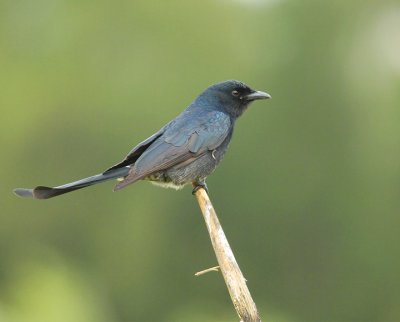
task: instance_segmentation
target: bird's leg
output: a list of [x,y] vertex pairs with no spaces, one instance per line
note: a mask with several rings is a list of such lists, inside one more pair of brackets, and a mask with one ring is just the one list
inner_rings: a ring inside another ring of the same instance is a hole
[[207,193],[208,195],[208,188],[206,184],[204,179],[202,180],[197,180],[192,182],[193,188],[192,193],[194,196],[196,192],[201,188],[203,188]]

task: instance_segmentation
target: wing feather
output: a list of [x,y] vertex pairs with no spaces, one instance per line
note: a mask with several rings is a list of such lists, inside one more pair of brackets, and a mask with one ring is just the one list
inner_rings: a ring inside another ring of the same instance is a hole
[[153,141],[141,155],[137,159],[126,178],[116,186],[114,190],[119,190],[127,185],[144,178],[155,172],[165,170],[190,159],[195,159],[210,150],[213,150],[221,144],[230,132],[231,124],[230,118],[224,113],[216,111],[212,111],[202,115],[188,119],[184,118],[173,123],[167,128],[163,134]]
[[165,127],[164,127],[154,134],[134,147],[122,161],[118,163],[106,170],[103,174],[105,174],[117,168],[128,166],[136,162],[136,161],[145,150],[153,143],[164,133],[165,129]]

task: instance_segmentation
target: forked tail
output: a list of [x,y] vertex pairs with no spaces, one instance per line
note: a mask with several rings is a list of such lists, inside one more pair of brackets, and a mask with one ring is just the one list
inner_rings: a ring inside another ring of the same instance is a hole
[[116,168],[101,174],[99,174],[86,178],[71,183],[51,188],[53,187],[38,186],[32,189],[18,188],[14,189],[14,193],[19,196],[24,197],[31,197],[37,199],[48,199],[66,193],[86,187],[96,184],[109,180],[127,176],[128,174],[130,167],[124,167],[122,168]]

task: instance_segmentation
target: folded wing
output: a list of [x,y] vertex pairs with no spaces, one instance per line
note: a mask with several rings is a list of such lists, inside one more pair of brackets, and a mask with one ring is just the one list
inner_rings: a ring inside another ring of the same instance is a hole
[[192,115],[188,114],[167,126],[162,134],[153,141],[142,153],[136,160],[129,173],[114,189],[117,190],[146,177],[155,172],[165,170],[190,159],[194,160],[208,151],[216,148],[223,142],[230,132],[231,126],[231,122],[229,116],[222,112],[216,111],[204,112],[200,115]]

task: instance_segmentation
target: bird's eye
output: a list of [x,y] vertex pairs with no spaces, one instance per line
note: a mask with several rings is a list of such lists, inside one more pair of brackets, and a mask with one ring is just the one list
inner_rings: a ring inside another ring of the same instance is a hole
[[233,90],[232,93],[232,95],[237,97],[237,95],[238,97],[240,93],[236,90]]

